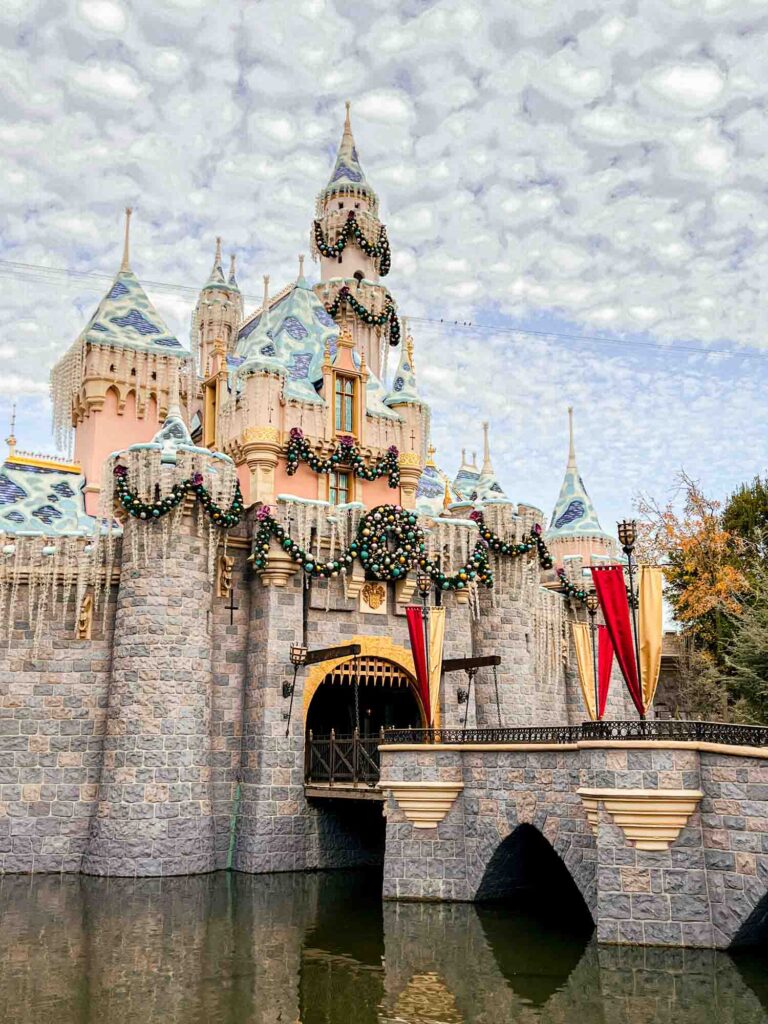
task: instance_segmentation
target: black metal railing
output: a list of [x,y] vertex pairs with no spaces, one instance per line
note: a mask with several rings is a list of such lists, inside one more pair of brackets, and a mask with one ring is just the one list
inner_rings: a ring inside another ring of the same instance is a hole
[[575,743],[581,739],[581,726],[543,726],[539,727],[460,729],[392,729],[385,732],[382,739],[382,744],[497,744],[501,743],[520,744],[564,744]]
[[315,737],[310,731],[305,743],[305,782],[329,785],[359,785],[374,787],[378,784],[380,773],[378,748],[382,742],[382,733],[371,736],[349,735],[338,735],[332,730],[329,735]]
[[670,720],[588,722],[574,726],[555,726],[512,728],[463,729],[401,729],[387,730],[380,739],[383,745],[396,744],[570,744],[582,741],[611,740],[659,740],[708,742],[729,745],[768,746],[768,728],[764,727],[723,723]]
[[585,741],[594,740],[658,740],[708,742],[729,745],[768,746],[768,727],[711,722],[670,720],[663,720],[605,721],[584,723],[581,728],[581,739]]

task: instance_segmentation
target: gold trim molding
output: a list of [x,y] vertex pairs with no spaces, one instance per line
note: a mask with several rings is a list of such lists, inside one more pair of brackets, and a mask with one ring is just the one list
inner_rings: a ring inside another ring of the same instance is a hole
[[582,800],[593,832],[597,835],[599,815],[599,803],[603,803],[607,812],[637,849],[651,851],[667,850],[677,839],[703,797],[702,790],[652,790],[590,789],[582,788],[577,791]]
[[399,466],[402,468],[406,468],[421,467],[421,462],[420,455],[415,452],[402,452],[399,456]]
[[464,786],[461,782],[406,782],[380,782],[380,788],[384,791],[390,791],[406,818],[416,829],[435,828],[447,815]]

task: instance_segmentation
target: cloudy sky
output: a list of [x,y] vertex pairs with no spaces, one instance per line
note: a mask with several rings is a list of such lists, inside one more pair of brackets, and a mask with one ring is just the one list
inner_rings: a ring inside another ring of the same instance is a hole
[[438,462],[453,473],[461,446],[479,446],[481,418],[492,421],[495,464],[510,496],[551,509],[565,468],[567,404],[575,405],[580,468],[606,527],[627,511],[638,489],[665,496],[681,466],[718,495],[765,469],[768,432],[766,349],[768,257],[768,0],[336,0],[2,0],[0,6],[0,416],[4,428],[12,399],[19,402],[19,445],[51,450],[47,385],[49,367],[73,340],[109,283],[79,274],[112,275],[119,264],[122,207],[134,205],[133,268],[170,325],[187,344],[190,309],[210,267],[215,234],[238,256],[240,283],[256,305],[265,271],[277,288],[295,274],[297,253],[306,252],[315,194],[327,179],[349,97],[361,161],[381,200],[394,254],[388,285],[413,324],[419,380],[431,403]]

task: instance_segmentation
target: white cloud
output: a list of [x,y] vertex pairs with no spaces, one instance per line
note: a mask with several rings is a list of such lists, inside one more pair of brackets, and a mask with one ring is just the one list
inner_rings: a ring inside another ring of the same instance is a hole
[[137,76],[131,68],[124,65],[93,63],[73,71],[70,80],[77,90],[86,93],[92,98],[108,103],[115,101],[123,103],[137,100],[142,93],[142,86]]
[[127,23],[125,11],[121,5],[113,0],[79,0],[77,7],[77,13],[89,26],[103,32],[114,34],[118,34],[124,31]]

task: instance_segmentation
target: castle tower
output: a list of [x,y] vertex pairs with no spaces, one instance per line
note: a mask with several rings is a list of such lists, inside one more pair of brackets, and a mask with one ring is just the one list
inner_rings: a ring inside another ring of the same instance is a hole
[[587,492],[576,463],[573,423],[573,409],[569,406],[569,454],[564,478],[545,539],[557,567],[562,567],[565,559],[581,557],[585,566],[595,561],[613,560],[617,555],[616,541],[602,530],[595,508]]
[[102,465],[110,453],[132,443],[150,441],[165,418],[172,386],[180,380],[182,392],[187,392],[191,366],[189,354],[172,334],[152,304],[130,266],[130,219],[132,210],[126,210],[123,258],[114,281],[81,334],[51,372],[54,429],[58,446],[69,448],[74,430],[74,456],[86,479],[85,494],[88,514],[97,514]]
[[[103,875],[154,875],[191,874],[213,870],[215,862],[211,777],[212,641],[210,624],[213,596],[209,573],[210,545],[216,543],[216,533],[199,527],[195,517],[202,514],[188,490],[178,512],[155,524],[151,514],[125,515],[120,585],[118,591],[102,771],[99,784],[98,806],[83,864],[84,873]],[[177,404],[173,401],[166,421],[151,443],[132,446],[115,457],[114,477],[125,481],[126,494],[118,489],[119,503],[126,509],[134,496],[157,510],[185,480],[197,479],[218,506],[227,509],[234,503],[236,470],[229,457],[194,446]]]
[[417,390],[414,362],[413,340],[404,325],[405,339],[401,347],[400,359],[394,376],[391,390],[385,399],[385,404],[400,414],[404,421],[403,435],[403,448],[400,453],[401,503],[405,508],[412,509],[416,507],[417,490],[422,473],[422,450],[426,436],[428,409]]
[[235,271],[235,256],[231,255],[229,274],[225,276],[222,260],[221,238],[217,237],[213,263],[209,276],[200,293],[193,315],[193,346],[197,343],[198,370],[205,380],[215,372],[217,342],[222,343],[226,354],[233,350],[243,318],[243,299],[237,283]]
[[314,290],[338,324],[350,328],[358,351],[379,379],[382,374],[384,344],[398,344],[399,329],[393,297],[380,281],[390,270],[390,253],[385,226],[379,220],[378,197],[367,181],[361,166],[351,128],[348,101],[342,137],[332,174],[327,186],[318,196],[311,240],[312,255],[321,263],[321,280]]

